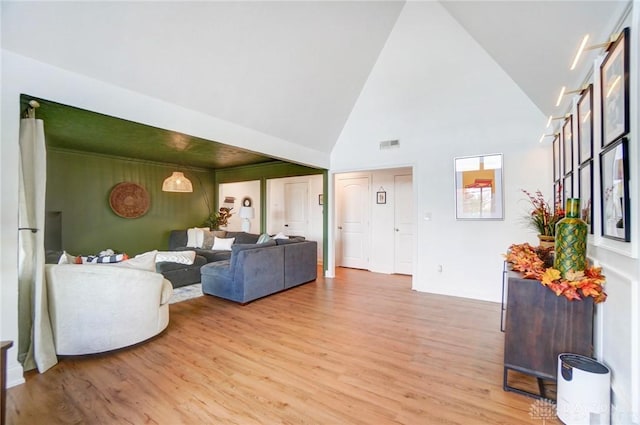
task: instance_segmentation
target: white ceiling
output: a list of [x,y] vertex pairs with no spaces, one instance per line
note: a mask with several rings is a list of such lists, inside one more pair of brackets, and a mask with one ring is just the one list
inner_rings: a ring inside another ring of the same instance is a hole
[[[2,0],[2,47],[22,55],[192,109],[326,153],[330,153],[404,5],[402,1],[180,2],[13,2]],[[567,70],[584,33],[591,33],[593,42],[605,40],[629,1],[442,1],[449,12],[516,82],[545,115],[560,112],[554,105],[560,87],[577,88],[586,74],[589,60],[583,60],[577,72]]]

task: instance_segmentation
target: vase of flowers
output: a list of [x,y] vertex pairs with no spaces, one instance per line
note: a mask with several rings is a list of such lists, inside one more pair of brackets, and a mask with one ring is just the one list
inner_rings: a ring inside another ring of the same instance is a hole
[[554,246],[555,242],[555,238],[556,224],[566,215],[558,199],[553,204],[545,199],[541,191],[537,190],[534,195],[523,189],[523,193],[527,196],[532,208],[528,215],[524,217],[528,226],[537,231],[540,242],[540,246],[546,248],[550,248]]

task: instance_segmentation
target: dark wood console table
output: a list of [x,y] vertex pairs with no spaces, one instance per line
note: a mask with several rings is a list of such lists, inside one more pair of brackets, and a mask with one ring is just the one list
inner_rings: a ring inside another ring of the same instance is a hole
[[[563,296],[558,297],[550,289],[545,287],[538,280],[522,279],[521,274],[511,271],[507,271],[502,285],[506,283],[505,332],[503,389],[538,398],[546,398],[543,380],[557,380],[557,359],[559,354],[565,352],[579,354],[591,357],[593,352],[593,318],[594,306],[592,298],[570,301]],[[533,393],[508,385],[508,374],[511,369],[537,378],[540,394]]]
[[3,425],[5,424],[6,400],[6,354],[8,349],[12,347],[13,343],[12,341],[1,341],[0,344],[0,424]]

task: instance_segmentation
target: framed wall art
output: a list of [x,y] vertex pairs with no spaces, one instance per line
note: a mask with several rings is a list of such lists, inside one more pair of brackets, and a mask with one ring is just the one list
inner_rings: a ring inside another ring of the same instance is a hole
[[593,161],[587,161],[580,167],[579,176],[579,187],[580,209],[580,217],[587,223],[590,234],[593,234]]
[[577,136],[578,142],[578,163],[582,164],[591,159],[593,155],[593,117],[592,113],[593,95],[593,87],[590,83],[588,87],[582,94],[578,101],[577,108],[577,124],[578,132]]
[[565,176],[573,171],[573,133],[572,128],[573,120],[573,116],[569,115],[565,120],[562,126],[562,138],[563,150],[562,154],[563,158],[563,172]]
[[601,97],[602,147],[606,146],[625,135],[629,132],[629,28],[625,28],[610,48],[607,55],[600,67],[601,89]]
[[571,172],[564,177],[562,187],[562,205],[566,210],[566,200],[573,197],[573,173]]
[[386,204],[386,191],[382,190],[381,190],[377,192],[376,193],[376,203],[379,204]]
[[561,154],[560,137],[559,133],[555,135],[552,145],[553,149],[553,180],[556,181],[560,179],[562,175],[561,164]]
[[503,157],[501,153],[475,156],[454,158],[456,197],[456,220],[502,220],[504,216],[503,195]]
[[562,187],[563,189],[562,182],[559,180],[554,183],[553,188],[554,199],[553,197],[554,206],[557,203],[561,203],[563,207],[564,205],[564,201],[562,198],[563,194],[562,193]]
[[630,221],[628,155],[628,138],[622,138],[607,147],[600,155],[601,206],[602,236],[608,238],[628,242],[630,241]]

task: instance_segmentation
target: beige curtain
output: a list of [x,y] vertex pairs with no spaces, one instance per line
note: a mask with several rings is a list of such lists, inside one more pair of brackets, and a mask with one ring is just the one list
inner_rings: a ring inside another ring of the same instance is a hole
[[43,122],[34,118],[21,119],[19,145],[20,149],[19,178],[19,259],[18,268],[19,290],[19,339],[18,343],[19,359],[26,371],[37,367],[40,372],[46,371],[57,363],[48,309],[46,285],[44,279],[44,231],[46,172],[46,153]]

